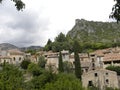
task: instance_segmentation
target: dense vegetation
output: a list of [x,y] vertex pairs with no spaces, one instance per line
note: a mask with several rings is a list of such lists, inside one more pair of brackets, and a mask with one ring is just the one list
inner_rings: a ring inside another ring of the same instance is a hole
[[113,0],[116,2],[112,9],[112,11],[110,15],[110,18],[112,18],[118,21],[117,22],[117,23],[120,22],[120,0]]
[[75,74],[77,78],[81,80],[82,79],[81,75],[82,77],[82,72],[81,68],[80,59],[78,54],[79,52],[78,47],[79,49],[79,44],[77,40],[75,40],[74,43],[73,48],[74,46],[74,56],[75,62],[74,60],[75,68]]
[[[56,74],[57,73],[53,73],[53,71],[46,70],[44,66],[44,62],[43,61],[36,64],[33,63],[27,64],[24,65],[28,65],[28,68],[22,69],[18,66],[10,65],[6,63],[2,64],[0,67],[0,90],[99,90],[99,89],[95,87],[91,87],[85,88],[83,87],[80,79],[76,78],[76,77],[73,72],[68,72],[66,71],[71,69],[70,68],[67,62],[65,65],[68,65],[67,69],[63,69],[66,70],[65,72],[61,72]],[[111,88],[110,88],[105,89],[108,90],[115,90]],[[43,57],[42,59],[39,60],[43,60]],[[116,90],[118,90],[118,89],[114,89]],[[64,68],[64,65],[63,66]]]
[[66,35],[62,33],[60,33],[55,39],[53,43],[50,39],[49,39],[47,43],[44,48],[44,50],[49,51],[49,50],[56,51],[60,51],[64,49],[64,50],[68,50],[72,52],[73,52],[73,44],[75,39],[77,39],[79,41],[80,47],[78,48],[79,50],[79,52],[90,52],[98,49],[102,49],[112,47],[120,46],[120,25],[116,23],[112,22],[111,23],[105,22],[99,22],[87,21],[83,19],[79,20],[77,18],[75,26],[66,34],[68,35]]
[[55,89],[62,90],[85,90],[85,88],[83,88],[81,83],[80,80],[75,77],[75,75],[66,73],[63,73],[55,74],[50,71],[44,69],[46,68],[42,68],[41,69],[40,64],[36,64],[30,63],[28,66],[27,71],[25,67],[25,69],[21,69],[17,66],[6,64],[1,66],[0,75],[0,90],[57,90]]
[[64,71],[63,64],[62,55],[60,50],[59,55],[59,59],[58,70],[59,72],[63,72]]
[[120,66],[109,66],[107,67],[106,68],[106,69],[117,72],[117,75],[120,75]]

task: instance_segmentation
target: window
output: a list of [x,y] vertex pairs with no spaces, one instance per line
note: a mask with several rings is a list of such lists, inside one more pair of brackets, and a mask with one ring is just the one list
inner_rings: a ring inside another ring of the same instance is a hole
[[95,67],[95,65],[96,64],[92,63],[92,67]]
[[92,58],[92,62],[95,62],[94,58]]
[[82,70],[82,74],[84,71],[85,70]]
[[88,86],[93,86],[93,85],[92,81],[89,81],[88,84]]
[[15,61],[15,57],[13,57],[14,62]]
[[104,64],[111,64],[111,61],[106,61],[108,62],[104,62]]
[[109,84],[109,80],[107,79],[106,78],[106,83]]
[[47,57],[47,55],[44,56]]
[[94,55],[94,54],[90,56],[92,57],[96,56]]
[[19,62],[21,59],[21,57],[19,57]]
[[96,77],[99,75],[96,73],[93,75]]
[[108,75],[108,73],[105,74]]
[[88,69],[84,69],[86,70],[87,73],[88,71]]

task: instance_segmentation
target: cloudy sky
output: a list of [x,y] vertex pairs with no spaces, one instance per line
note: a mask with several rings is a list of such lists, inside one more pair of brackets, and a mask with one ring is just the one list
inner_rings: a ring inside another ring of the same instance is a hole
[[20,47],[25,46],[35,45],[39,45],[44,46],[49,38],[52,40],[61,32],[62,32],[65,34],[73,27],[75,23],[75,19],[83,19],[97,21],[101,21],[105,22],[108,21],[112,21],[109,19],[109,15],[114,4],[113,0],[21,0],[26,4],[26,8],[21,12],[21,11],[18,12],[14,6],[14,3],[9,0],[4,0],[0,6],[0,43],[10,43]]

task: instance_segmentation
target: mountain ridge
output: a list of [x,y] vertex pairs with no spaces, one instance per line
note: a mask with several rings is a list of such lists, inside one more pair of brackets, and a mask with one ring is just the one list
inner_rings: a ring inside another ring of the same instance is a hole
[[69,37],[78,39],[80,42],[94,42],[92,43],[99,42],[106,43],[119,42],[120,40],[120,25],[114,22],[102,22],[88,21],[83,19],[79,20],[81,19],[76,19],[74,27],[67,33],[67,37],[68,35]]
[[3,50],[18,49],[23,51],[31,49],[29,50],[37,50],[43,47],[39,46],[35,46],[23,47],[18,47],[12,44],[8,43],[0,43],[0,49]]

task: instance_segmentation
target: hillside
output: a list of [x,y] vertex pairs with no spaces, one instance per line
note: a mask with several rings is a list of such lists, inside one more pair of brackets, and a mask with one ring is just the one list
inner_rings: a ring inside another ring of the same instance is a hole
[[7,43],[1,43],[0,45],[0,49],[3,50],[7,50],[14,49],[18,49],[18,47],[14,45]]
[[23,51],[30,50],[39,50],[43,47],[39,46],[30,46],[28,47],[23,47],[19,49]]
[[68,36],[72,38],[77,38],[80,42],[85,43],[85,42],[92,43],[116,43],[120,42],[120,24],[118,24],[115,22],[110,22],[112,23],[106,22],[101,22],[87,21],[83,19],[79,20],[80,19],[76,19],[76,22],[73,28],[71,28],[73,29],[69,31],[67,35]]
[[16,46],[9,43],[1,43],[0,45],[0,49],[3,50],[18,49],[22,51],[29,50],[39,50],[43,47],[39,46],[35,46],[23,47],[20,48]]

